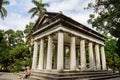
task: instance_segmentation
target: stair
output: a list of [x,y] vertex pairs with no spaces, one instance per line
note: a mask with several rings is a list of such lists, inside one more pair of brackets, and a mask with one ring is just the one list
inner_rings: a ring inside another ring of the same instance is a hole
[[103,80],[113,78],[120,77],[120,75],[118,74],[113,73],[105,71],[83,71],[85,72],[77,71],[68,71],[58,72],[60,73],[56,72],[47,72],[33,71],[30,78],[33,80]]

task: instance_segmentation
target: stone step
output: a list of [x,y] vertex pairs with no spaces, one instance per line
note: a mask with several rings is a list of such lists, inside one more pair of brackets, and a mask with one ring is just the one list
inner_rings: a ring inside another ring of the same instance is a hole
[[86,75],[82,76],[80,75],[76,75],[72,76],[74,75],[70,76],[55,77],[55,76],[42,75],[36,77],[43,77],[53,79],[71,79],[71,77],[75,79],[80,78],[88,78],[91,79],[89,78],[94,79],[95,76],[95,80],[97,78],[103,78],[103,75],[105,79],[106,78],[111,77],[109,78],[114,77],[115,77],[119,76],[120,78],[120,75],[113,75],[115,76],[111,75],[113,76],[106,74],[100,74],[98,75]]
[[37,77],[35,78],[39,80],[43,78],[47,80],[49,79],[50,80],[68,80],[75,79],[73,80],[78,79],[78,80],[81,79],[91,79],[89,80],[95,79],[96,80],[100,78],[100,79],[109,78],[116,77],[120,77],[120,75],[112,73],[106,72],[78,72],[74,73],[76,72],[68,73],[70,72],[66,73],[68,72],[61,74],[63,73],[54,73],[50,72],[52,73],[48,72],[44,72],[46,73],[42,72],[42,73],[38,72],[34,72],[31,76],[31,78],[33,78]]
[[114,75],[110,75],[106,76],[101,76],[93,78],[87,78],[90,80],[103,80],[110,79],[115,80],[113,79],[119,77],[120,79],[120,75],[118,74]]
[[75,76],[79,75],[77,76],[82,76],[86,75],[84,76],[95,75],[103,75],[101,74],[106,75],[110,74],[108,75],[112,74],[111,75],[114,73],[102,72],[85,72],[73,73],[74,72],[70,73],[49,73],[51,72],[43,73],[44,72],[40,73],[34,72],[34,75],[39,76],[46,76],[44,75],[52,77],[56,76],[57,77],[68,76],[72,76],[77,75]]
[[76,71],[72,71],[70,72],[34,72],[32,73],[37,73],[41,74],[39,73],[43,74],[56,75],[62,75],[60,76],[64,75],[68,75],[72,74],[70,75],[77,74],[82,74],[80,75],[89,74],[100,74],[109,73],[105,71],[104,72],[102,71],[97,72],[99,71],[92,71],[86,72]]

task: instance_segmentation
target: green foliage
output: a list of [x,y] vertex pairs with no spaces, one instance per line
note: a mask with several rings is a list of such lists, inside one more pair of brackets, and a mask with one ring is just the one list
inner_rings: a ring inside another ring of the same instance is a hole
[[117,45],[116,47],[117,41],[118,40],[111,38],[113,37],[109,37],[106,41],[105,44],[105,48],[106,58],[107,66],[113,70],[114,73],[116,71],[114,70],[119,70],[120,62],[120,58],[116,52],[116,49]]
[[18,45],[20,46],[16,46],[14,49],[10,50],[10,54],[9,55],[10,57],[12,62],[15,62],[9,66],[9,71],[18,71],[22,70],[22,66],[28,64],[26,65],[31,65],[31,53],[29,52],[29,48],[28,47],[23,45]]
[[0,44],[2,42],[3,38],[3,32],[4,31],[0,30]]
[[4,5],[8,5],[9,3],[9,1],[7,0],[1,0],[0,7],[0,15],[3,20],[5,16],[6,18],[7,14],[7,10],[2,6]]
[[0,30],[0,36],[1,40],[0,45],[0,65],[2,68],[2,70],[9,71],[13,71],[11,72],[18,71],[22,70],[22,66],[26,65],[24,64],[31,65],[31,58],[32,54],[29,50],[29,48],[26,44],[23,39],[25,38],[24,35],[23,31],[18,30],[16,31],[12,31],[14,30],[10,29],[6,31]]
[[97,14],[97,16],[94,15],[96,14],[92,14],[92,17],[90,14],[90,20],[89,18],[88,23],[92,24],[92,26],[96,28],[96,30],[105,34],[108,34],[109,33],[113,36],[117,38],[118,38],[117,42],[116,46],[117,45],[116,51],[119,56],[120,56],[120,27],[119,29],[120,25],[120,7],[119,3],[120,5],[120,0],[98,0],[94,2],[89,3],[87,8],[90,9],[88,8],[93,8]]
[[43,3],[42,0],[32,0],[32,3],[36,6],[32,8],[29,10],[29,13],[32,13],[31,19],[32,18],[36,15],[38,16],[43,13],[47,11],[45,8],[46,7],[50,6],[46,3]]

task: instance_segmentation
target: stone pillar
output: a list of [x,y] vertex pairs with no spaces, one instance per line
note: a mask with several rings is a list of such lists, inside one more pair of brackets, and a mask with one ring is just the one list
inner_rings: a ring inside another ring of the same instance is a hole
[[97,70],[101,70],[100,58],[100,54],[99,51],[100,53],[99,49],[99,45],[97,43],[95,46],[96,59],[96,68]]
[[79,58],[79,48],[76,48],[76,66],[78,69],[79,65],[79,61],[80,63]]
[[81,40],[80,41],[80,53],[81,61],[80,59],[81,63],[81,71],[87,70],[86,69],[86,58],[85,45],[85,40],[83,39]]
[[54,59],[54,69],[58,68],[57,67],[57,44],[55,42],[54,46],[55,50]]
[[102,70],[106,70],[106,60],[105,55],[104,46],[101,46],[101,56],[102,66]]
[[39,58],[39,62],[38,60],[39,64],[38,62],[38,68],[39,70],[43,70],[44,63],[43,65],[44,61],[44,39],[41,39],[40,43],[40,47]]
[[46,68],[47,56],[47,42],[48,41],[44,40],[44,65],[43,69],[47,69]]
[[51,35],[49,35],[48,38],[48,42],[47,55],[47,61],[46,68],[47,70],[51,70],[52,68],[52,57],[53,51],[52,53],[53,48],[52,50],[53,43],[53,39]]
[[65,70],[66,66],[65,62],[66,58],[66,46],[64,44],[64,61],[63,59],[64,63],[63,61],[64,68]]
[[76,68],[76,49],[75,36],[71,36],[70,49],[70,70],[75,70]]
[[64,52],[64,33],[61,31],[59,31],[58,34],[58,41],[57,54],[57,70],[59,71],[63,70],[63,66]]
[[88,45],[89,47],[89,64],[90,70],[95,70],[95,63],[93,51],[93,46],[92,42],[87,43],[90,45]]
[[36,69],[37,67],[37,61],[38,49],[38,42],[36,41],[34,41],[34,47],[33,56],[32,65],[32,69]]

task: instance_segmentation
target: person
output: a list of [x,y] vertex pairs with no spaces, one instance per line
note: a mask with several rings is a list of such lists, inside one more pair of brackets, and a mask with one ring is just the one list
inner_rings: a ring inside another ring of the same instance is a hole
[[23,79],[27,79],[30,75],[31,74],[30,69],[30,67],[29,66],[25,66],[25,69]]

